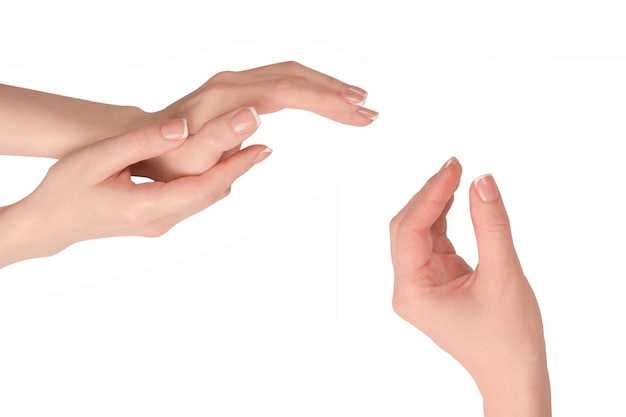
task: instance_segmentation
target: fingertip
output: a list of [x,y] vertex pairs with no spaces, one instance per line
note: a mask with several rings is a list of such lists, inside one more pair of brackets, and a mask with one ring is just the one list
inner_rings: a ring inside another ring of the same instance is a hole
[[269,157],[273,151],[270,147],[266,147],[258,153],[254,161],[254,164],[257,164],[263,161]]
[[473,186],[477,194],[482,202],[493,202],[498,200],[500,195],[496,182],[491,174],[486,174],[476,178],[473,182]]
[[416,228],[430,228],[437,220],[441,215],[447,213],[452,204],[454,193],[459,186],[461,175],[461,165],[454,156],[446,161],[438,172],[428,179],[422,188],[411,199],[401,211],[407,216],[411,218]]
[[256,130],[260,126],[261,122],[257,111],[255,107],[252,106],[242,109],[234,114],[231,119],[231,125],[232,129],[237,135],[241,135],[248,134]]
[[446,161],[442,166],[438,172],[432,177],[434,181],[439,182],[443,181],[444,183],[453,182],[454,184],[454,189],[456,189],[459,185],[462,173],[462,167],[459,162],[457,158],[453,156]]
[[379,113],[375,111],[365,108],[359,108],[357,111],[360,115],[364,117],[370,121],[370,123],[375,121],[379,118]]
[[452,156],[445,162],[441,168],[440,167],[439,173],[446,171],[450,166],[459,166],[460,168],[460,164],[457,158],[453,156]]

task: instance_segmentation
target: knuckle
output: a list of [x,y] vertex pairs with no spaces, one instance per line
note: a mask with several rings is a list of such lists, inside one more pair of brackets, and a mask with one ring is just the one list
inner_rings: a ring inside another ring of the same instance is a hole
[[206,196],[205,204],[207,207],[212,205],[216,203],[229,194],[231,192],[228,190],[226,191],[216,191],[211,193]]
[[221,81],[206,85],[202,90],[201,95],[202,100],[212,101],[214,100],[218,102],[223,100],[228,91],[230,86],[228,83]]
[[216,73],[212,78],[211,76],[211,81],[220,82],[226,82],[232,79],[235,74],[237,74],[233,71],[227,70]]
[[291,61],[286,61],[281,64],[287,71],[293,74],[299,74],[304,68],[304,66],[296,61],[290,60]]
[[218,198],[216,201],[218,201],[230,195],[231,191],[232,191],[232,187],[228,187]]
[[399,316],[406,319],[409,316],[408,309],[409,306],[407,305],[406,298],[398,296],[395,292],[392,298],[392,308],[395,313]]
[[130,152],[135,153],[143,154],[147,152],[150,148],[150,138],[148,134],[142,129],[137,129],[132,132],[129,138],[126,142],[127,147]]
[[203,143],[205,143],[210,150],[216,147],[219,147],[221,143],[221,139],[219,134],[217,133],[212,121],[202,126],[199,132],[194,136],[197,138],[199,137]]
[[283,68],[283,72],[291,81],[293,86],[299,83],[304,84],[308,83],[307,76],[307,72],[310,71],[307,67],[295,61],[287,61],[280,64]]
[[389,229],[391,234],[394,234],[399,228],[400,224],[402,221],[401,217],[398,213],[390,220],[389,225]]
[[153,223],[143,228],[143,231],[142,236],[147,237],[160,237],[170,230],[170,226],[158,223]]
[[271,85],[272,90],[281,95],[288,95],[292,93],[296,88],[296,84],[294,80],[287,78],[278,78],[280,79],[272,80]]
[[482,223],[482,228],[486,231],[491,233],[500,234],[508,234],[510,229],[510,224],[507,216],[499,215],[492,215],[484,219]]

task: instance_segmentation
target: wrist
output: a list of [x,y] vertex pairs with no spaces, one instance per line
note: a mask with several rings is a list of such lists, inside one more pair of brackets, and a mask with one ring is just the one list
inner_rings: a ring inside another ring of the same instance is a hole
[[31,195],[14,204],[0,208],[0,268],[23,260],[51,256],[59,252],[74,242],[64,240],[62,233],[58,233],[58,222],[48,219],[44,204],[30,202]]
[[33,218],[26,213],[20,210],[19,203],[10,206],[0,207],[0,239],[0,268],[27,259],[38,257],[47,256],[44,254],[38,254],[37,242],[33,242],[37,237],[37,231]]
[[521,363],[516,366],[509,366],[493,367],[494,371],[490,374],[483,375],[481,379],[475,379],[483,399],[484,413],[485,417],[497,417],[501,416],[512,417],[520,416],[527,417],[551,417],[551,392],[547,365],[545,358],[529,363]]

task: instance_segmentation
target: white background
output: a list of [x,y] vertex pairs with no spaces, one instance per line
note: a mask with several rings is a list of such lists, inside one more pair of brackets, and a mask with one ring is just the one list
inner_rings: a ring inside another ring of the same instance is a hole
[[[232,195],[158,239],[123,238],[81,243],[54,257],[18,263],[0,270],[0,416],[270,415],[275,416],[416,416],[482,415],[480,395],[463,369],[419,332],[393,314],[390,305],[392,274],[388,253],[388,221],[450,156],[455,155],[464,166],[464,175],[448,225],[458,251],[473,265],[476,255],[467,202],[468,186],[477,175],[492,172],[507,204],[520,257],[542,307],[551,373],[554,415],[624,415],[625,372],[623,236],[626,231],[622,147],[626,132],[626,16],[616,1],[482,2],[314,2],[307,6],[274,2],[209,2],[203,8],[192,2],[101,2],[100,6],[62,2],[14,2],[1,12],[0,82],[88,99],[157,110],[196,88],[218,71],[245,69],[291,59],[369,90],[368,107],[381,112],[379,120],[365,128],[342,126],[306,112],[286,111],[264,117],[260,130],[248,142],[271,145],[275,154],[236,183]],[[54,161],[31,158],[0,157],[0,205],[9,204],[31,192]]]

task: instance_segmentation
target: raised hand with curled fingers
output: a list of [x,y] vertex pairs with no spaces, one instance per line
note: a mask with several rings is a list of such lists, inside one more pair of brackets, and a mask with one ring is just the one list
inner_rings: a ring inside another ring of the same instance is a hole
[[473,377],[483,396],[485,416],[551,416],[550,392],[543,327],[537,300],[523,272],[514,247],[508,218],[500,193],[492,176],[488,175],[477,178],[470,188],[470,206],[479,254],[478,264],[474,270],[457,254],[453,245],[446,235],[446,217],[461,178],[461,164],[453,157],[424,186],[393,219],[390,225],[392,262],[394,270],[393,309],[403,318],[425,333],[439,346],[460,362]]

